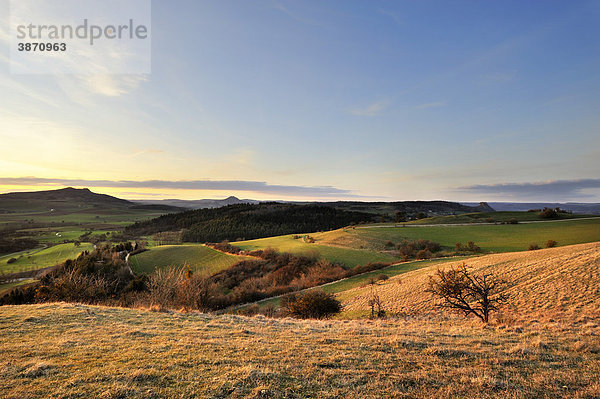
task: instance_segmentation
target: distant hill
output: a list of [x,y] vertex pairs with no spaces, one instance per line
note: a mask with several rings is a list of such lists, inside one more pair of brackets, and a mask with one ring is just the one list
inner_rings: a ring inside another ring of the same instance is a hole
[[[300,205],[314,205],[330,207],[343,210],[364,212],[387,216],[390,219],[396,211],[405,213],[407,217],[413,217],[419,213],[422,212],[430,216],[435,215],[448,215],[478,212],[494,212],[493,208],[484,202],[477,204],[469,205],[446,201],[407,201],[385,202],[345,201],[323,202],[285,201],[275,201],[279,203],[286,203]],[[240,199],[234,196],[220,200],[211,199],[189,200],[168,199],[162,200],[139,200],[134,202],[141,204],[164,205],[173,206],[183,208],[196,209],[217,208],[230,205],[243,204],[256,204],[273,201],[262,201],[250,199]]]
[[229,197],[221,200],[217,199],[184,200],[176,199],[152,200],[138,200],[134,202],[145,205],[163,205],[181,208],[196,209],[217,208],[230,205],[243,204],[256,204],[261,202],[257,200],[247,199],[240,199],[234,196],[229,196]]
[[53,210],[70,210],[84,207],[119,208],[127,208],[136,205],[129,201],[108,195],[95,193],[86,188],[78,189],[69,187],[64,189],[30,192],[17,192],[4,194],[0,194],[0,213],[29,212],[41,211],[46,212]]
[[371,202],[349,201],[340,201],[334,202],[310,203],[345,210],[372,213],[382,216],[387,221],[393,221],[396,212],[401,212],[409,219],[414,219],[420,212],[428,216],[453,215],[466,213],[483,212],[493,212],[494,210],[487,203],[483,202],[473,206],[466,205],[454,202],[444,201],[409,201],[387,202]]
[[78,189],[69,187],[68,188],[44,191],[26,192],[19,192],[0,194],[0,201],[12,200],[27,201],[67,201],[80,202],[126,206],[134,205],[132,202],[105,194],[94,193],[87,188]]

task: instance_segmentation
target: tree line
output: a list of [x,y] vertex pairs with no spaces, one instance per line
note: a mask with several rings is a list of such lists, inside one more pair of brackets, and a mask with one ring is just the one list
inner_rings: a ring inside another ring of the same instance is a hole
[[126,228],[125,232],[134,235],[146,235],[169,231],[182,231],[181,239],[186,242],[219,242],[225,240],[234,241],[242,239],[254,239],[280,235],[306,233],[317,231],[325,231],[342,227],[352,224],[373,221],[374,215],[368,213],[342,210],[320,205],[300,205],[277,203],[264,203],[262,204],[243,204],[231,205],[219,208],[193,210],[181,213],[164,215],[148,221],[138,222]]

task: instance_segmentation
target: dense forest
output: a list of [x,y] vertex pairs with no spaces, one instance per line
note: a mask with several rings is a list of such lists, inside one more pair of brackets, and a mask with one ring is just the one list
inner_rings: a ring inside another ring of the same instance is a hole
[[348,211],[317,205],[300,205],[277,203],[263,203],[261,204],[245,204],[231,205],[219,208],[193,210],[180,213],[164,215],[148,221],[138,222],[127,228],[126,233],[133,235],[146,235],[166,231],[177,231],[182,230],[182,240],[188,242],[218,242],[224,240],[253,239],[295,233],[305,233],[335,229],[355,223],[368,222],[374,220],[374,215],[362,212]]

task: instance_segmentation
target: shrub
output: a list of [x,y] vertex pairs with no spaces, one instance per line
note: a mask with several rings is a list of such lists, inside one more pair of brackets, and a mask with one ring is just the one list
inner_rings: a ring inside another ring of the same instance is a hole
[[389,279],[389,276],[385,274],[381,274],[377,276],[377,281],[384,281]]
[[213,309],[213,299],[216,295],[216,286],[205,277],[193,274],[189,268],[179,267],[166,268],[158,269],[150,276],[148,284],[149,293],[148,294],[151,305],[158,305],[163,308],[169,308],[182,307],[186,309],[197,309],[203,311],[208,311]]
[[17,261],[17,259],[13,257],[14,258],[11,258],[7,260],[7,264],[9,264],[13,263]]
[[424,249],[418,251],[416,257],[419,260],[430,259],[432,255],[432,253],[428,250]]
[[542,218],[547,219],[554,219],[559,218],[559,214],[557,210],[557,209],[548,208],[544,208],[544,210],[538,215]]
[[213,248],[219,251],[224,252],[235,254],[239,254],[242,250],[240,248],[232,245],[226,240],[216,244],[212,244],[212,248]]
[[300,294],[289,294],[281,298],[281,307],[290,315],[299,318],[316,318],[318,319],[327,318],[341,311],[341,303],[331,294],[326,293],[320,290],[313,290]]
[[392,241],[388,241],[385,243],[385,247],[394,247],[394,243]]
[[552,248],[556,246],[558,244],[557,241],[551,239],[546,242],[546,248]]
[[473,241],[469,241],[467,244],[467,247],[469,251],[474,252],[476,253],[481,252],[481,248],[474,243]]
[[463,243],[457,242],[455,245],[455,253],[461,253],[470,252],[477,253],[481,252],[481,248],[472,241],[469,241],[466,245],[462,244]]
[[529,245],[528,250],[539,250],[540,248],[537,243],[533,243]]

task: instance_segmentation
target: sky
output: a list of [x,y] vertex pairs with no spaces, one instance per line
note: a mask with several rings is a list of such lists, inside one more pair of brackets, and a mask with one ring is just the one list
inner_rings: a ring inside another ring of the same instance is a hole
[[9,1],[0,0],[0,192],[40,190],[75,186],[130,199],[187,199],[237,197],[260,199],[395,201],[404,200],[600,202],[600,1],[350,1],[264,0],[230,1],[152,1],[151,72],[146,74],[55,74],[27,75],[11,73],[9,50]]

